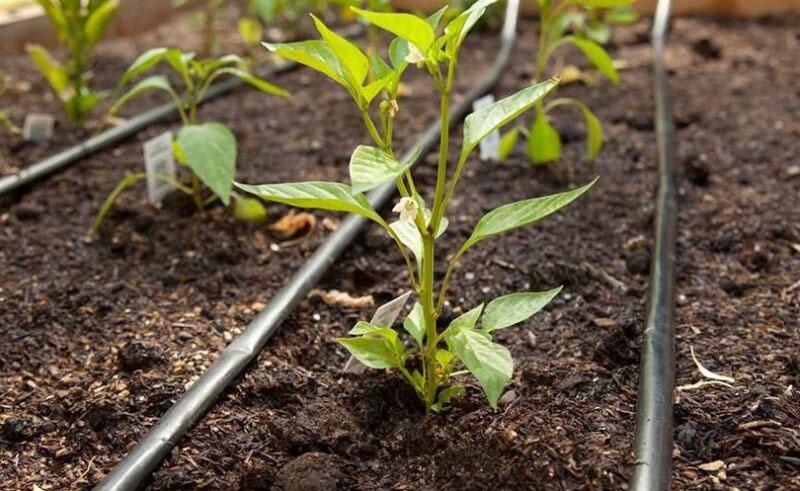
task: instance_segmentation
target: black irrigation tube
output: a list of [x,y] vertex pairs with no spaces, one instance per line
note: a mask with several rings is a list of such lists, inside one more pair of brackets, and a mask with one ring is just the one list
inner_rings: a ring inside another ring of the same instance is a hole
[[659,187],[656,204],[655,243],[651,269],[646,321],[643,337],[637,407],[634,452],[636,460],[630,487],[632,491],[658,491],[670,489],[673,443],[673,396],[675,380],[675,276],[677,221],[677,204],[674,177],[674,129],[666,69],[664,65],[664,53],[672,0],[659,0],[652,32],[655,104],[655,125],[659,165]]
[[[367,222],[362,216],[350,215],[270,301],[269,305],[251,322],[245,331],[226,347],[210,367],[164,415],[156,425],[144,438],[98,485],[94,490],[135,490],[144,482],[191,427],[202,417],[226,388],[255,357],[280,326],[282,322],[302,300],[321,277],[354,240]],[[508,0],[505,21],[501,37],[501,46],[492,66],[486,74],[451,111],[451,121],[456,122],[465,117],[474,101],[487,92],[498,82],[509,59],[516,35],[519,0]],[[433,124],[423,134],[414,148],[422,148],[421,156],[432,150],[438,141],[440,133],[439,124]],[[375,208],[381,208],[394,194],[394,185],[390,184],[369,193],[368,199]],[[413,151],[408,151],[403,160],[412,158]]]
[[[147,127],[177,114],[177,109],[174,103],[165,103],[132,118],[122,124],[91,137],[81,143],[28,166],[11,175],[0,178],[0,197],[22,187],[27,184],[58,171],[100,150],[137,133]],[[207,102],[227,94],[245,83],[235,78],[214,84],[207,92],[203,102]],[[297,63],[285,61],[261,71],[258,75],[265,77],[290,71],[298,67]],[[343,30],[342,35],[349,36],[354,36],[361,31],[359,26]]]

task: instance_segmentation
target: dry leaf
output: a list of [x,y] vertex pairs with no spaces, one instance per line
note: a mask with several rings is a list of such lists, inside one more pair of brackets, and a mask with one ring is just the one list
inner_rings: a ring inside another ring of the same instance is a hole
[[713,380],[730,383],[731,384],[735,382],[735,378],[718,374],[709,370],[702,365],[701,365],[696,356],[692,346],[690,346],[690,350],[692,358],[694,362],[702,376],[708,379]]
[[724,386],[728,388],[734,388],[734,386],[730,384],[724,382],[713,380],[709,380],[705,381],[700,381],[693,384],[689,384],[676,387],[676,391],[683,391],[692,390],[700,388],[711,385],[719,385]]
[[610,328],[615,326],[616,325],[616,321],[610,318],[594,318],[593,320],[594,324],[598,327],[605,328]]
[[338,229],[338,225],[339,225],[337,221],[328,217],[324,217],[321,223],[323,227],[328,231],[334,231]]
[[702,464],[698,467],[702,470],[710,472],[716,472],[725,467],[725,463],[721,460],[716,461]]
[[336,306],[352,309],[364,309],[374,307],[375,303],[372,295],[368,295],[359,297],[352,297],[349,293],[332,290],[328,292],[322,292],[318,291],[312,292],[312,296],[319,296],[326,304]]
[[309,232],[316,226],[316,218],[312,214],[304,212],[298,213],[293,210],[288,213],[268,228],[284,239],[290,239]]

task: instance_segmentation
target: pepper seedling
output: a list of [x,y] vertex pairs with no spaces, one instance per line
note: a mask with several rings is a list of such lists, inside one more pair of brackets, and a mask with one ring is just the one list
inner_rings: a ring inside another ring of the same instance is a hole
[[[618,83],[618,74],[612,59],[600,43],[609,41],[611,24],[630,20],[631,10],[629,6],[633,0],[538,0],[540,24],[538,52],[535,66],[534,81],[542,80],[552,58],[561,47],[570,46],[578,49],[600,73],[614,83]],[[562,143],[560,134],[550,121],[550,114],[557,108],[569,106],[579,109],[584,117],[587,143],[587,161],[592,162],[600,152],[603,144],[603,133],[600,121],[587,105],[579,99],[563,97],[554,99],[546,103],[542,101],[536,104],[535,118],[529,130],[523,129],[527,137],[528,156],[534,164],[548,163],[559,159],[562,151]],[[509,153],[515,144],[520,130],[515,128],[505,135],[501,147],[501,158]]]
[[[218,198],[226,207],[230,202],[235,174],[237,149],[235,136],[227,126],[218,122],[197,123],[198,108],[213,82],[222,76],[234,76],[265,93],[280,96],[287,96],[288,92],[254,75],[243,66],[243,60],[235,55],[197,60],[193,54],[170,48],[159,47],[146,51],[133,62],[119,82],[120,89],[161,63],[165,63],[176,72],[183,84],[180,95],[165,75],[150,75],[137,83],[117,100],[110,110],[113,115],[119,108],[135,97],[145,92],[155,90],[168,94],[177,108],[182,124],[176,139],[173,143],[173,152],[177,161],[192,171],[191,187],[175,182],[170,183],[177,189],[192,196],[198,211],[202,211],[206,205]],[[134,174],[125,177],[105,202],[97,216],[93,228],[94,232],[98,232],[106,215],[121,192],[126,188],[146,178],[146,174]],[[257,201],[237,199],[237,217],[253,216]],[[213,194],[209,197],[204,196],[202,185],[206,186]]]
[[41,72],[53,91],[62,103],[71,122],[83,126],[96,105],[102,98],[102,93],[91,90],[90,85],[93,52],[97,44],[102,38],[118,9],[118,0],[93,0],[88,2],[77,0],[35,0],[43,9],[50,22],[54,27],[60,42],[67,50],[67,60],[62,63],[58,61],[43,47],[37,44],[27,44],[26,49],[31,59]]
[[[389,62],[374,54],[371,59],[353,44],[336,34],[317,18],[313,19],[322,39],[294,43],[265,45],[279,55],[306,65],[328,76],[350,94],[363,120],[372,145],[358,145],[349,160],[350,183],[310,182],[251,185],[236,183],[237,187],[263,199],[299,207],[356,213],[376,223],[391,237],[403,257],[410,283],[418,300],[402,325],[410,338],[409,346],[391,326],[358,322],[339,343],[363,364],[374,369],[397,370],[415,390],[427,412],[440,410],[465,388],[451,381],[462,374],[456,370],[462,365],[477,379],[492,407],[496,407],[504,388],[512,377],[513,363],[509,350],[493,340],[496,331],[524,321],[544,307],[560,292],[560,287],[543,292],[512,293],[475,307],[445,326],[439,326],[451,277],[460,258],[475,245],[498,235],[531,224],[559,210],[586,192],[594,183],[566,192],[507,204],[488,213],[478,221],[472,233],[447,262],[446,274],[437,286],[435,279],[436,244],[448,227],[447,210],[456,195],[457,186],[475,148],[489,134],[513,121],[555,89],[558,81],[544,80],[469,115],[464,122],[462,146],[457,161],[450,162],[450,104],[461,47],[464,39],[494,0],[480,0],[449,22],[441,35],[439,25],[447,6],[426,19],[404,13],[382,13],[353,9],[362,19],[396,36],[389,49]],[[419,157],[419,151],[409,160],[397,160],[393,140],[395,120],[398,111],[397,90],[401,76],[414,64],[429,74],[439,95],[441,129],[435,187],[427,202],[416,185],[410,168]],[[400,217],[388,224],[362,193],[393,183],[402,197],[393,209]],[[366,83],[370,65],[375,70],[376,81]],[[377,96],[385,95],[375,109]]]
[[[16,134],[21,134],[21,130],[13,121],[8,113],[6,109],[0,109],[0,124],[4,125],[11,133]],[[9,83],[8,78],[5,74],[0,73],[0,96],[2,96],[5,92]]]

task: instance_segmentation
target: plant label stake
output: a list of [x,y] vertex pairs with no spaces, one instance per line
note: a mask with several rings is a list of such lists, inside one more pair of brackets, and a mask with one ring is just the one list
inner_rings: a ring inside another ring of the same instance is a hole
[[175,188],[172,183],[176,178],[176,170],[174,160],[172,147],[173,141],[173,136],[172,132],[168,131],[144,143],[144,148],[145,166],[147,177],[147,184],[148,200],[153,204],[160,204],[164,197]]
[[[393,325],[407,303],[413,292],[409,291],[404,294],[378,308],[372,318],[370,323],[377,326],[386,327],[390,327]],[[364,373],[366,366],[361,363],[352,355],[343,368],[344,373],[350,373],[359,374]]]
[[55,117],[49,114],[35,113],[31,113],[26,116],[23,128],[23,137],[25,141],[40,144],[48,143],[52,138],[55,121]]
[[[500,161],[500,155],[501,135],[499,129],[497,129],[492,132],[483,140],[479,143],[480,151],[480,159],[483,161]],[[496,102],[495,97],[491,94],[489,94],[476,100],[473,104],[473,110],[477,111],[485,107],[490,106]]]

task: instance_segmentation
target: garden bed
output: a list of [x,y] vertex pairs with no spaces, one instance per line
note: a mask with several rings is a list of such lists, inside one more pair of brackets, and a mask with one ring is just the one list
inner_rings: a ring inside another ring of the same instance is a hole
[[[460,200],[453,203],[447,250],[451,252],[483,213],[503,203],[552,192],[602,176],[596,188],[564,212],[530,229],[478,246],[465,259],[454,277],[450,314],[510,291],[566,285],[564,294],[527,324],[498,335],[516,356],[515,376],[500,411],[490,411],[476,386],[444,413],[427,420],[403,380],[371,371],[363,376],[342,375],[346,352],[332,340],[373,312],[345,310],[308,298],[251,367],[154,475],[151,488],[336,488],[622,488],[630,474],[639,342],[646,290],[656,165],[647,25],[621,30],[614,55],[631,63],[618,87],[567,86],[563,91],[587,98],[605,124],[607,145],[593,169],[581,164],[583,130],[575,117],[559,119],[566,143],[564,163],[533,169],[519,151],[506,164],[470,163]],[[200,218],[177,199],[158,212],[127,194],[100,239],[84,240],[94,213],[119,177],[141,167],[141,142],[168,128],[160,126],[37,185],[0,213],[0,321],[7,341],[0,346],[0,474],[11,489],[84,487],[95,483],[110,470],[318,245],[332,222],[321,214],[312,235],[287,243],[263,227],[237,223],[220,207]],[[714,487],[713,479],[745,490],[768,485],[798,486],[800,450],[797,386],[800,382],[797,321],[800,312],[800,250],[796,211],[800,202],[800,176],[794,174],[799,99],[796,27],[790,24],[677,20],[669,52],[681,164],[680,269],[678,320],[679,386],[700,378],[688,356],[690,344],[708,368],[736,376],[735,388],[709,387],[677,394],[675,489]],[[230,123],[240,142],[241,181],[345,180],[349,151],[363,139],[359,120],[343,92],[310,72],[295,72],[276,80],[297,93],[289,102],[243,90],[203,108],[204,117]],[[379,231],[371,227],[318,287],[374,296],[378,304],[403,293],[406,281],[402,260]],[[433,117],[428,88],[414,80],[411,97],[401,101],[401,141],[407,143]],[[534,26],[527,23],[497,95],[505,95],[530,82]],[[479,77],[495,53],[494,34],[473,36],[462,71],[461,90]],[[431,159],[417,170],[423,185],[434,180]],[[724,460],[725,475],[700,469],[699,465]],[[281,206],[269,206],[271,221],[289,211]]]

